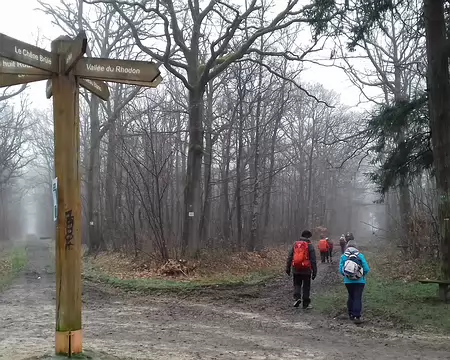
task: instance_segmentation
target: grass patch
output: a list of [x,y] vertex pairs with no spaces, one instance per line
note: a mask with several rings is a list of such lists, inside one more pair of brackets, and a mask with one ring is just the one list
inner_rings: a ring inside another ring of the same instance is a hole
[[[440,301],[437,294],[439,287],[435,284],[421,284],[414,279],[408,277],[402,280],[390,277],[385,268],[376,266],[381,262],[374,254],[366,254],[372,271],[368,277],[363,297],[363,316],[372,323],[381,323],[385,326],[400,328],[430,330],[446,333],[450,333],[450,317],[446,315],[450,312],[450,305]],[[333,317],[347,314],[346,306],[347,294],[345,286],[341,282],[331,288],[328,292],[319,294],[314,300],[314,306],[317,311]]]
[[120,288],[129,291],[156,292],[156,293],[175,292],[179,293],[210,288],[225,288],[243,286],[248,286],[261,284],[273,279],[278,276],[280,272],[280,268],[269,268],[263,270],[255,271],[245,275],[233,275],[212,277],[201,279],[184,280],[180,279],[146,278],[130,279],[123,279],[104,273],[98,271],[85,271],[84,278],[94,281],[102,282],[114,287]]
[[16,276],[23,270],[27,263],[27,256],[26,249],[22,247],[15,247],[8,251],[6,255],[0,258],[0,290],[2,290],[9,285]]

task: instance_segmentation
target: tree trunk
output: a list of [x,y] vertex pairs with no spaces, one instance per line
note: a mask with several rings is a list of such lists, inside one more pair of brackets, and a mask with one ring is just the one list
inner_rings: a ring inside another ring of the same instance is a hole
[[97,251],[103,246],[99,233],[99,199],[100,163],[100,132],[99,109],[99,100],[96,96],[92,96],[91,100],[90,113],[91,126],[89,159],[87,181],[87,205],[89,233],[89,251]]
[[[183,146],[184,142],[182,141],[181,134],[181,115],[178,111],[176,120],[177,124],[177,148],[175,166],[176,195],[176,211],[175,234],[178,239],[181,233],[182,229],[182,220],[183,222],[182,213],[181,199],[182,195],[182,186],[183,176],[180,175],[185,171],[180,171],[180,169],[184,169],[185,165],[184,157],[183,155],[184,151]],[[180,158],[182,159],[181,164],[180,163]]]
[[222,175],[222,204],[221,208],[222,218],[222,231],[224,239],[228,242],[230,237],[230,223],[229,219],[230,215],[229,189],[230,158],[231,131],[231,125],[228,131],[225,145],[222,152],[223,156],[224,168]]
[[211,182],[211,171],[213,156],[212,126],[213,116],[213,81],[210,81],[207,94],[207,114],[205,118],[206,127],[205,142],[204,167],[204,196],[203,211],[201,215],[199,233],[202,245],[205,245],[209,237],[211,210],[211,193],[212,189]]
[[450,90],[447,48],[446,29],[443,1],[431,0],[424,0],[424,11],[428,67],[428,82],[430,122],[432,137],[433,154],[438,198],[438,209],[441,241],[440,245],[441,265],[441,272],[440,276],[444,279],[450,279],[450,154],[450,101]]
[[239,64],[238,82],[238,86],[239,114],[239,119],[237,139],[238,144],[237,145],[236,173],[236,188],[235,192],[236,202],[236,211],[237,233],[237,251],[241,250],[242,246],[242,230],[243,226],[242,217],[242,194],[241,196],[242,180],[243,164],[242,160],[243,148],[243,127],[244,123],[243,104],[243,93],[240,75],[241,73],[241,64]]
[[183,233],[182,240],[182,254],[192,256],[197,254],[198,250],[198,220],[201,214],[200,197],[200,190],[201,170],[203,150],[203,118],[202,114],[203,102],[203,92],[200,88],[195,88],[189,92],[189,144],[184,195]]
[[259,72],[258,84],[257,88],[259,92],[257,102],[255,118],[255,128],[254,151],[253,176],[253,189],[251,207],[251,211],[250,240],[248,244],[248,251],[253,251],[260,248],[261,244],[258,234],[259,206],[259,196],[260,190],[259,169],[260,147],[261,126],[260,125],[262,113],[261,109],[262,103],[262,96],[261,92],[262,86],[262,68],[260,65]]
[[312,228],[313,224],[312,204],[313,196],[312,198],[313,185],[312,187],[313,181],[313,158],[315,146],[315,130],[316,132],[315,125],[316,127],[315,121],[314,114],[312,120],[311,144],[311,148],[309,153],[308,174],[308,185],[307,196],[306,220],[309,227]]
[[[285,86],[286,82],[283,81],[280,93],[281,104],[276,117],[271,139],[270,152],[269,169],[268,182],[266,192],[265,207],[264,216],[264,227],[266,233],[269,222],[270,208],[271,194],[273,185],[274,177],[275,155],[275,147],[277,139],[278,130],[284,113],[285,101]],[[286,72],[287,62],[285,62],[284,69],[284,74]]]
[[[402,175],[400,178],[399,189],[399,204],[401,228],[400,239],[402,239],[402,245],[407,246],[411,237],[409,233],[411,210],[411,206],[409,188],[406,175]],[[404,65],[401,64],[399,60],[397,39],[394,22],[392,24],[392,33],[393,31],[392,42],[393,46],[392,53],[394,65],[394,103],[398,105],[407,100],[406,94],[404,94],[402,84],[402,73],[404,70]],[[398,144],[403,144],[405,135],[402,130],[398,138]]]
[[119,239],[114,228],[116,223],[115,214],[115,208],[114,181],[116,178],[115,170],[116,148],[116,126],[114,123],[110,128],[108,134],[108,139],[107,154],[106,165],[105,188],[105,211],[106,215],[105,238],[112,242],[114,250],[118,251],[120,248]]

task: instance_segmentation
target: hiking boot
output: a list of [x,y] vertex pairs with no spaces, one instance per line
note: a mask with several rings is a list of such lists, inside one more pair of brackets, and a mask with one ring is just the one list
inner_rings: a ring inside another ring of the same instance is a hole
[[354,321],[355,319],[355,317],[353,315],[349,314],[349,320]]
[[358,325],[358,324],[362,324],[363,321],[362,320],[360,317],[355,317],[353,321],[354,321],[354,323]]
[[301,299],[297,299],[296,301],[295,299],[294,306],[294,307],[298,308],[301,303]]
[[311,304],[307,305],[306,307],[304,306],[303,305],[303,310],[309,310],[313,308]]

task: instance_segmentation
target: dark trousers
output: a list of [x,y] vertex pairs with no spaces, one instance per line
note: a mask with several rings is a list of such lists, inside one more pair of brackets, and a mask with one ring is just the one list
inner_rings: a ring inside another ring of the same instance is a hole
[[328,261],[329,253],[329,251],[325,251],[327,252],[320,252],[321,258],[321,262],[324,263],[326,261]]
[[348,297],[347,306],[349,315],[353,317],[359,317],[361,316],[362,306],[362,297],[365,284],[345,284],[348,292]]
[[344,243],[340,243],[341,253],[344,254],[346,246],[346,244]]
[[310,298],[311,280],[311,274],[293,274],[294,292],[294,300],[297,300],[302,299],[302,294],[303,296],[303,307],[307,307],[310,303],[311,302]]
[[332,261],[333,249],[330,248],[329,251],[329,255],[328,253],[330,261]]

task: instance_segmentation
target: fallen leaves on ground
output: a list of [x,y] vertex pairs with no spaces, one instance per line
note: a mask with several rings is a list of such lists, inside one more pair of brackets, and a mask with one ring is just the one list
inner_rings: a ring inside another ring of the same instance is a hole
[[265,249],[258,252],[239,252],[235,253],[225,252],[205,252],[201,254],[198,260],[170,259],[162,264],[158,264],[151,260],[145,257],[135,258],[120,253],[108,252],[99,253],[96,257],[90,256],[85,257],[86,262],[90,268],[94,269],[123,280],[132,279],[165,278],[170,278],[180,280],[198,280],[208,278],[218,278],[232,275],[238,276],[273,268],[278,267],[280,272],[284,269],[287,253],[287,247],[281,247],[277,248]]
[[439,262],[438,260],[426,258],[424,259],[409,259],[404,256],[397,249],[388,249],[388,251],[382,252],[375,254],[371,254],[370,259],[371,263],[371,267],[376,267],[377,271],[385,278],[396,280],[402,280],[406,282],[410,282],[425,278],[436,278]]

